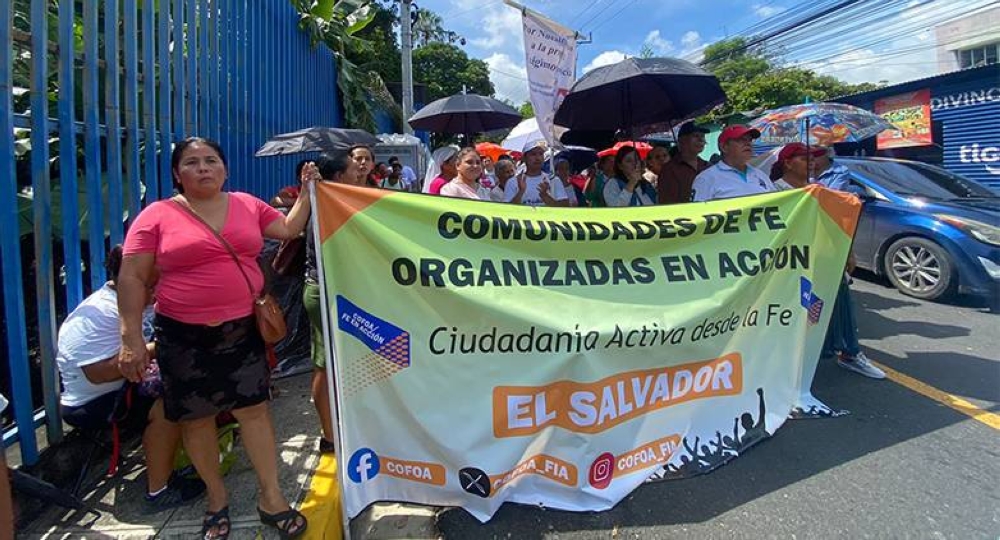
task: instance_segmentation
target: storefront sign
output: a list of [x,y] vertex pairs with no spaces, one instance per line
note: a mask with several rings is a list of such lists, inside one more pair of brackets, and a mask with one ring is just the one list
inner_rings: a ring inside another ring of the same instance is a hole
[[879,150],[904,147],[925,146],[933,144],[931,121],[930,90],[925,89],[917,91],[876,100],[874,107],[876,113],[901,129],[884,131],[877,136],[877,146]]

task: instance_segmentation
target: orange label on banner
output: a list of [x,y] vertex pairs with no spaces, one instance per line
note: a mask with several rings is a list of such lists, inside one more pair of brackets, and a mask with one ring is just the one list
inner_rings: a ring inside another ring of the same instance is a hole
[[651,442],[615,457],[616,475],[625,475],[647,469],[652,466],[662,464],[669,460],[681,443],[681,437],[677,435],[671,435]]
[[523,475],[532,474],[539,475],[569,487],[576,487],[578,479],[577,468],[572,464],[549,455],[540,454],[531,457],[520,463],[512,469],[502,474],[490,476],[491,494],[495,494],[499,489]]
[[877,149],[883,149],[932,145],[933,141],[931,122],[930,93],[928,89],[876,100],[874,106],[874,112],[897,126],[898,130],[885,130],[877,135]]
[[446,481],[446,471],[444,466],[439,464],[426,462],[414,461],[409,461],[387,457],[383,457],[384,469],[384,474],[403,479],[432,485],[441,486],[445,485]]
[[560,381],[544,386],[501,386],[493,388],[493,412],[494,434],[497,438],[531,435],[553,424],[571,431],[585,433],[599,433],[634,418],[667,407],[700,398],[740,394],[742,390],[742,361],[740,353],[731,353],[713,360],[668,367],[622,373],[591,383]]

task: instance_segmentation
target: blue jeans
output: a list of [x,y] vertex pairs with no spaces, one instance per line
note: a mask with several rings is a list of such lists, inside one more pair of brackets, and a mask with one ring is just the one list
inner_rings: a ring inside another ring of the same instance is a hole
[[861,351],[858,339],[857,326],[852,298],[846,274],[840,284],[823,348],[823,355],[828,356],[839,352],[847,356],[856,356]]

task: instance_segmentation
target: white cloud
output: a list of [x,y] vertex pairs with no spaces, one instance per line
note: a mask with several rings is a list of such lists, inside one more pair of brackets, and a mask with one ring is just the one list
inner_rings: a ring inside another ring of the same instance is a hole
[[583,68],[582,73],[586,73],[594,69],[599,67],[616,63],[625,59],[626,55],[624,52],[616,50],[612,50],[610,51],[606,51],[601,53],[597,56],[588,64]]
[[681,37],[681,43],[685,51],[691,51],[702,46],[701,37],[697,31],[688,31]]
[[785,11],[785,8],[780,6],[772,6],[761,4],[754,4],[752,7],[753,11],[758,17],[763,18],[768,18],[778,13]]
[[517,106],[529,100],[526,69],[522,63],[515,62],[508,54],[495,53],[484,59],[490,70],[490,79],[493,83],[496,91],[496,97],[509,100]]
[[519,11],[500,3],[485,4],[478,15],[482,17],[482,24],[474,26],[478,35],[467,35],[469,44],[485,52],[495,52],[501,49],[519,50],[523,52],[523,28],[521,15]]
[[644,44],[649,46],[656,55],[664,56],[670,53],[675,48],[671,41],[664,39],[661,35],[659,30],[653,30],[645,37]]

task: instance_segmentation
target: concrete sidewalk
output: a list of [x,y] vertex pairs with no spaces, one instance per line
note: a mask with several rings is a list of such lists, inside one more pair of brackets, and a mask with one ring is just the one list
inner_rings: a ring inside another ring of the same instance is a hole
[[[141,511],[145,482],[141,451],[138,447],[123,457],[118,474],[110,478],[103,477],[106,460],[91,466],[95,477],[89,480],[81,498],[103,515],[96,521],[93,515],[56,507],[47,509],[25,529],[17,532],[17,538],[98,538],[137,539],[144,538],[183,539],[199,537],[204,503],[204,497],[189,506],[145,516]],[[336,460],[331,457],[321,457],[317,450],[318,423],[310,397],[310,373],[276,381],[278,393],[271,404],[279,450],[279,473],[284,492],[292,504],[311,517],[306,538],[339,538],[340,507],[339,490],[336,481]],[[352,521],[352,537],[357,538],[440,538],[436,526],[436,510],[427,508],[389,504],[374,506]],[[257,480],[246,454],[240,445],[237,460],[226,477],[226,485],[229,492],[233,540],[279,538],[277,531],[260,523],[256,510]]]

